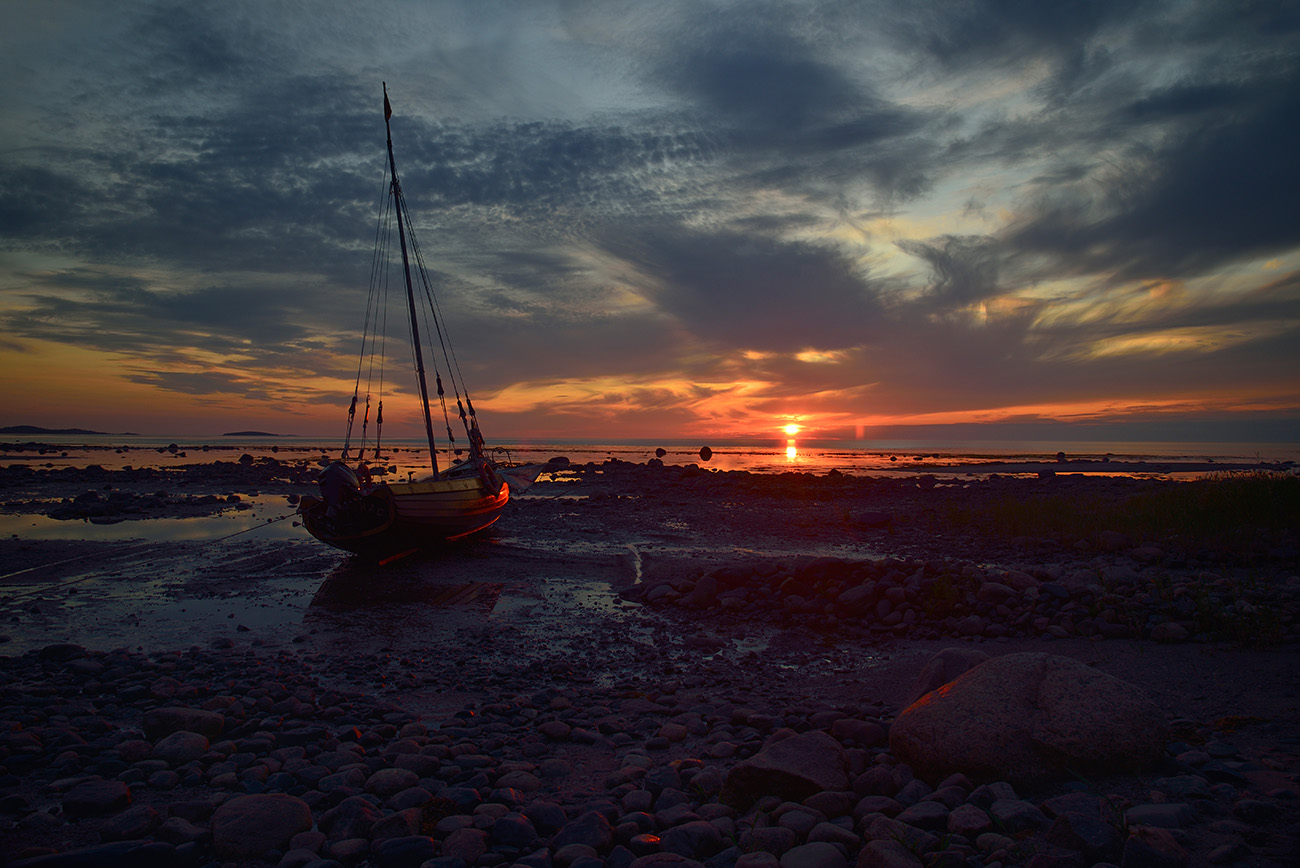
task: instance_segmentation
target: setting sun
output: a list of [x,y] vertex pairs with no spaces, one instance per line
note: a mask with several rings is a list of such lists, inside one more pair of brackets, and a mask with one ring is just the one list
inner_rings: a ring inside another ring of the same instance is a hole
[[802,427],[797,424],[791,423],[785,425],[783,430],[787,435],[792,436],[796,435]]

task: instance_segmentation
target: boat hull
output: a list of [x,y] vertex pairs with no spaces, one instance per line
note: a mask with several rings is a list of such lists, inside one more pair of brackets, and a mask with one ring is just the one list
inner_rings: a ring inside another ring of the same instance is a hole
[[415,550],[435,548],[444,543],[482,531],[496,522],[509,500],[509,488],[496,472],[489,469],[481,474],[460,478],[442,478],[406,483],[381,483],[332,508],[324,499],[305,497],[299,510],[305,527],[316,538],[332,546],[357,554],[382,558]]

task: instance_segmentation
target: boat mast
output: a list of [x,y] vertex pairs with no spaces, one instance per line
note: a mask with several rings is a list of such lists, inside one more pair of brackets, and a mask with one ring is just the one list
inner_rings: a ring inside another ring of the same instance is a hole
[[403,199],[395,165],[391,135],[390,119],[392,112],[384,82],[384,102],[388,157],[390,166],[392,191],[395,201],[401,251],[403,262],[412,337],[416,359],[418,380],[432,468],[434,475],[438,474],[437,448],[434,436],[422,350],[403,219]]

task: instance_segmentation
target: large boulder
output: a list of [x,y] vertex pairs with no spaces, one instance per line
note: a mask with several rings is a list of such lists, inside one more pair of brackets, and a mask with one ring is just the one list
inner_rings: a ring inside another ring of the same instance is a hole
[[842,746],[828,733],[818,730],[795,734],[788,730],[779,730],[770,737],[759,752],[752,757],[737,764],[727,775],[721,796],[723,802],[745,808],[762,796],[773,795],[788,801],[800,802],[813,794],[825,791],[843,791],[849,788],[846,755]]
[[1075,773],[1130,772],[1161,760],[1166,742],[1165,714],[1140,689],[1073,659],[1038,653],[1019,653],[992,658],[945,685],[922,696],[901,713],[889,731],[892,751],[924,778],[939,779],[958,771],[976,779],[1032,784]]

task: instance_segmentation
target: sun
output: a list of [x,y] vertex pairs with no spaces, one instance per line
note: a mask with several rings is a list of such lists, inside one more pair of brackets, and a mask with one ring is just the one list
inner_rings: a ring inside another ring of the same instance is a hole
[[801,426],[795,423],[785,424],[783,431],[788,435],[792,436],[796,435],[801,429]]

